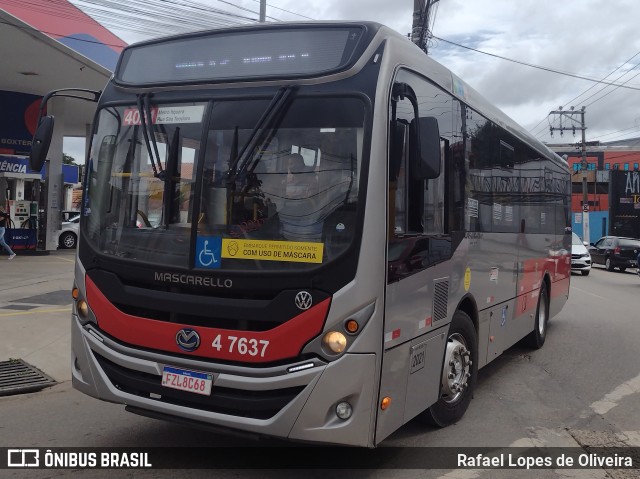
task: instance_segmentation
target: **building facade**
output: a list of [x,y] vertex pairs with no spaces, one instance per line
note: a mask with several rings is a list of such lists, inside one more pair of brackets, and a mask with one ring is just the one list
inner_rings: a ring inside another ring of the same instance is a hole
[[[586,163],[583,170],[583,162],[581,145],[547,145],[560,155],[566,155],[572,172],[572,229],[581,237],[585,237],[583,213],[587,208],[589,215],[589,237],[591,244],[604,235],[626,236],[640,238],[640,191],[633,193],[638,184],[636,179],[640,177],[640,138],[611,143],[601,144],[588,144],[586,154]],[[587,178],[586,186],[586,209],[583,177]]]

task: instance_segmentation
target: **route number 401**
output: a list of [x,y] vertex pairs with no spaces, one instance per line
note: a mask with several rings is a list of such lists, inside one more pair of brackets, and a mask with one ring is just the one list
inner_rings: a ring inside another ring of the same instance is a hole
[[229,353],[236,353],[242,355],[258,356],[263,357],[269,344],[269,340],[258,340],[254,338],[239,337],[227,335],[218,334],[211,343],[212,347],[218,351],[227,348]]

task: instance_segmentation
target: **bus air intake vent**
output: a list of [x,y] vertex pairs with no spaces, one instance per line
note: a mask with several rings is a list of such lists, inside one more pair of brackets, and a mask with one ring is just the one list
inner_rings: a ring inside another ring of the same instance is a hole
[[439,279],[434,282],[433,309],[433,322],[447,318],[448,301],[448,295],[449,283],[448,279]]

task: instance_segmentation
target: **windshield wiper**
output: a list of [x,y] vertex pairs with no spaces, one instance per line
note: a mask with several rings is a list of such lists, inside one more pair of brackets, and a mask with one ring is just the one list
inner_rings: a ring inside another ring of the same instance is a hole
[[[248,140],[238,155],[234,157],[229,167],[228,178],[227,184],[235,183],[236,176],[245,169],[250,157],[255,150],[256,146],[269,140],[268,133],[276,122],[280,120],[285,110],[289,103],[290,98],[296,87],[292,86],[286,86],[279,89],[274,96],[251,132]],[[237,151],[237,135],[234,139],[236,151]]]
[[226,217],[227,228],[231,224],[233,216],[233,198],[235,194],[236,182],[237,176],[244,170],[257,146],[270,140],[269,133],[274,125],[281,119],[284,112],[289,104],[292,94],[297,87],[292,86],[286,86],[279,89],[275,94],[269,104],[252,130],[249,137],[240,153],[238,153],[238,127],[235,128],[230,161],[226,184],[227,188],[227,200]]
[[[154,177],[164,181],[166,177],[165,171],[163,170],[153,128],[153,124],[149,101],[144,100],[144,95],[138,95],[137,105],[146,146],[151,161]],[[149,139],[150,135],[153,145],[153,152]],[[152,122],[147,126],[147,118]]]

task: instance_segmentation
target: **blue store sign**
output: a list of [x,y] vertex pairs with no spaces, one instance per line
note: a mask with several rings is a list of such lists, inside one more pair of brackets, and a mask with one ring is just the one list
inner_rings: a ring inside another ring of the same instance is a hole
[[[32,174],[37,174],[41,172],[36,172],[30,169],[28,163],[28,159],[11,156],[4,156],[0,155],[0,173]],[[62,164],[62,170],[65,183],[77,183],[79,179],[79,167],[75,165],[70,165]],[[46,164],[42,171],[41,177],[44,179],[46,170]],[[7,177],[12,175],[3,175]]]

